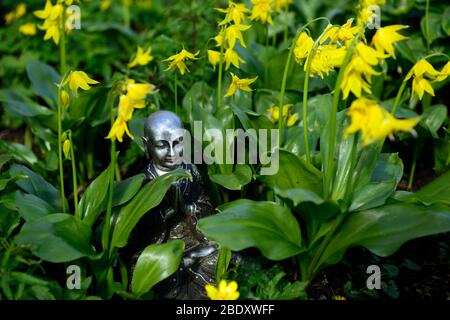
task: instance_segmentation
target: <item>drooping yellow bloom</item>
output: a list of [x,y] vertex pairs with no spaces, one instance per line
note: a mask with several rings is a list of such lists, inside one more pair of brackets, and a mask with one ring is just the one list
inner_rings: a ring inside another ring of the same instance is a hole
[[361,27],[357,26],[352,27],[353,19],[349,19],[344,25],[340,26],[334,26],[328,25],[327,28],[328,29],[324,35],[321,40],[321,43],[323,43],[329,39],[331,44],[337,41],[342,41],[340,42],[345,43],[348,41],[352,40],[357,33],[359,32],[360,28]]
[[184,75],[186,71],[189,71],[187,67],[184,62],[184,61],[188,59],[193,60],[197,60],[196,56],[200,53],[199,52],[198,50],[195,54],[191,53],[184,49],[181,49],[183,50],[176,54],[162,61],[171,61],[168,67],[165,71],[171,70],[174,71],[178,69],[181,75]]
[[34,11],[34,15],[39,18],[42,19],[47,19],[54,20],[58,18],[62,13],[63,12],[63,8],[61,4],[52,5],[51,1],[47,0],[45,6],[43,10],[40,10]]
[[252,12],[250,18],[252,20],[260,21],[265,24],[270,24],[272,23],[272,19],[271,14],[273,10],[272,5],[272,0],[251,0],[251,1],[253,5]]
[[421,59],[414,65],[408,73],[404,80],[405,81],[409,80],[412,76],[417,77],[426,77],[430,79],[434,79],[442,74],[434,68],[426,59]]
[[126,95],[121,95],[119,99],[118,112],[120,117],[127,122],[132,119],[132,115],[134,110],[133,106],[132,106],[130,98]]
[[292,3],[292,0],[274,0],[274,8],[276,12],[280,12],[282,11]]
[[221,62],[221,57],[220,52],[212,50],[208,50],[207,52],[208,56],[208,60],[211,65],[213,65],[213,66],[215,70],[215,66]]
[[437,76],[436,81],[442,81],[446,79],[446,78],[450,76],[450,61],[448,61],[444,66],[441,71],[439,76]]
[[66,139],[63,144],[63,151],[65,158],[66,159],[70,159],[70,154],[71,144],[69,139]]
[[246,19],[246,15],[251,12],[250,11],[244,4],[236,3],[232,2],[234,1],[229,1],[228,8],[225,9],[221,8],[216,8],[217,11],[221,12],[226,14],[224,20],[219,23],[219,26],[224,25],[231,22],[232,20],[235,24],[239,24]]
[[[279,119],[280,113],[280,108],[277,106],[272,106],[271,108],[267,109],[267,111],[272,122],[276,123]],[[293,106],[293,104],[287,104],[283,106],[283,118],[286,118],[290,112]]]
[[246,46],[243,37],[242,32],[247,30],[252,26],[240,24],[229,25],[225,30],[225,40],[228,42],[229,48],[234,48],[234,46],[236,42],[237,39],[243,47],[246,48]]
[[425,92],[429,93],[431,96],[435,96],[434,91],[430,81],[434,80],[438,80],[443,74],[435,69],[426,59],[421,59],[414,65],[408,73],[404,80],[404,81],[408,81],[413,76],[412,93],[418,96],[421,101]]
[[222,46],[223,42],[223,37],[224,39],[223,33],[221,30],[214,38],[214,39],[216,42],[216,46],[218,47]]
[[110,8],[111,2],[111,0],[102,0],[101,3],[100,7],[102,11],[106,11]]
[[[345,47],[338,47],[334,44],[320,45],[315,51],[313,56],[310,68],[310,77],[317,75],[322,78],[335,68],[341,65],[346,55],[346,51]],[[306,68],[308,60],[307,60],[304,66],[304,70],[306,71]]]
[[351,124],[346,129],[344,133],[345,137],[358,131],[361,131],[364,147],[378,140],[382,140],[396,131],[400,131],[411,132],[416,125],[420,121],[420,117],[405,119],[397,119],[387,111],[377,104],[377,102],[363,97],[355,100],[349,108],[348,115],[351,119]]
[[237,68],[239,68],[240,64],[241,63],[245,63],[245,61],[239,57],[239,56],[236,51],[231,48],[227,48],[224,54],[224,58],[226,66],[225,69],[228,70],[230,66],[230,64],[232,64]]
[[299,63],[308,56],[311,50],[314,43],[314,41],[311,37],[310,38],[306,32],[302,32],[298,37],[295,45],[294,52],[295,58],[298,63]]
[[294,125],[298,120],[299,118],[299,114],[297,113],[293,113],[295,114],[290,115],[286,123],[286,127],[290,127]]
[[145,106],[145,98],[146,96],[154,91],[155,87],[153,84],[145,83],[135,83],[135,81],[131,79],[130,78],[127,82],[126,87],[126,94],[129,99],[130,99],[130,103],[132,104],[133,108],[144,108]]
[[8,24],[12,23],[13,21],[18,19],[24,15],[25,15],[26,11],[26,6],[24,3],[20,3],[14,10],[6,14],[4,18],[5,18],[5,23]]
[[137,51],[135,58],[134,56],[134,58],[128,65],[129,68],[132,68],[138,66],[138,65],[143,66],[147,64],[153,60],[154,58],[151,54],[151,48],[148,48],[144,53],[144,51],[139,45]]
[[44,20],[44,24],[38,27],[42,30],[46,31],[44,38],[44,40],[54,39],[53,40],[55,44],[59,44],[60,34],[60,23],[59,19],[64,13],[64,7],[59,3],[52,5],[51,1],[47,0],[46,4],[43,10],[34,11],[34,15],[39,18]]
[[116,139],[120,142],[124,141],[123,140],[123,135],[126,133],[132,140],[133,138],[128,128],[127,123],[120,115],[119,117],[117,117],[106,139],[110,139],[113,141],[117,140]]
[[232,77],[232,81],[228,90],[224,97],[233,96],[238,89],[248,92],[250,92],[253,90],[248,86],[257,80],[257,77],[253,78],[250,78],[240,79],[234,74],[230,72]]
[[379,52],[383,53],[387,53],[389,57],[395,56],[394,48],[393,44],[396,42],[407,39],[407,37],[400,34],[396,31],[409,27],[402,25],[392,25],[378,29],[372,39],[372,43]]
[[90,78],[89,77],[85,72],[81,71],[71,71],[67,78],[65,80],[62,85],[69,84],[69,87],[76,97],[78,92],[78,88],[80,88],[84,90],[88,90],[91,88],[88,84],[98,84],[99,82]]
[[236,281],[232,281],[228,283],[227,282],[226,280],[221,280],[217,288],[214,286],[210,284],[205,285],[205,289],[208,297],[212,300],[237,300],[239,296],[238,285]]
[[32,23],[28,23],[21,25],[19,28],[19,32],[20,32],[25,35],[30,36],[32,36],[36,34],[36,25]]

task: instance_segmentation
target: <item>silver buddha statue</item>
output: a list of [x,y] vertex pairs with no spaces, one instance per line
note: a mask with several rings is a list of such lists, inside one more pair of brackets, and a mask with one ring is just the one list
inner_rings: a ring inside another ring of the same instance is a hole
[[149,163],[144,171],[147,182],[178,168],[186,169],[192,176],[192,181],[185,179],[173,183],[160,205],[149,212],[141,219],[133,232],[128,247],[133,251],[129,254],[132,269],[141,251],[147,246],[154,243],[161,243],[171,240],[178,239],[185,242],[185,253],[179,270],[172,276],[155,286],[154,290],[156,298],[167,299],[206,299],[204,285],[208,283],[215,283],[214,274],[217,259],[218,245],[207,239],[197,228],[198,219],[213,214],[213,207],[208,196],[205,191],[202,178],[196,166],[183,160],[183,127],[181,119],[174,113],[167,111],[158,111],[149,116],[145,122],[143,142]]

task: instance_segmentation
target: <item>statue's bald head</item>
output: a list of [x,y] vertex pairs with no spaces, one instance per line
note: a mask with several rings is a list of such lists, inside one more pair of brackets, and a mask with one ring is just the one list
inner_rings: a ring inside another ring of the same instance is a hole
[[167,171],[172,170],[180,164],[182,160],[183,150],[183,133],[184,133],[182,121],[175,113],[168,111],[157,111],[149,116],[146,120],[144,127],[144,135],[143,139],[146,150],[148,154],[152,158],[154,163],[159,169]]

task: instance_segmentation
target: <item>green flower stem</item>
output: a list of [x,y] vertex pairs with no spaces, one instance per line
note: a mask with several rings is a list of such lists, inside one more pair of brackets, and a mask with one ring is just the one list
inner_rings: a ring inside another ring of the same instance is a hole
[[65,198],[64,179],[63,166],[62,143],[62,112],[61,89],[61,83],[58,88],[58,96],[57,111],[58,133],[58,154],[59,162],[60,184],[60,188],[62,207],[63,213],[67,212],[66,211],[65,204]]
[[[111,162],[110,164],[109,189],[107,207],[104,225],[102,232],[102,242],[103,248],[106,252],[107,258],[111,252],[110,248],[111,228],[112,201],[113,200],[114,184],[115,169],[117,161],[116,156],[116,144],[114,140],[111,140],[110,153]],[[115,97],[114,93],[110,91],[107,103],[110,108],[110,123],[112,127],[114,120],[115,115],[114,108],[114,103]]]
[[[299,36],[306,28],[310,24],[320,20],[324,20],[329,21],[326,17],[321,17],[314,19],[309,22],[299,29],[291,44],[285,66],[281,85],[279,103],[279,114],[282,115],[284,107],[284,98],[286,87],[287,77],[292,58],[292,57],[296,42]],[[283,124],[282,117],[279,117],[278,126],[280,133],[278,136],[278,146],[281,146],[281,142],[283,141]]]
[[286,5],[285,10],[285,15],[284,19],[285,21],[284,30],[283,45],[286,45],[288,38],[288,26],[289,28],[288,21],[289,23],[288,19],[289,5]]
[[66,42],[65,21],[65,7],[63,13],[60,17],[59,22],[60,36],[60,45],[59,43],[60,51],[60,73],[61,75],[65,74],[66,68]]
[[130,16],[129,5],[127,4],[127,0],[122,0],[122,6],[123,22],[125,27],[129,28],[130,26]]
[[406,86],[407,82],[407,81],[404,80],[401,85],[394,101],[394,102],[393,106],[391,110],[391,114],[395,116],[395,114],[397,107],[399,104],[401,98],[403,94],[403,92]]
[[426,0],[426,4],[425,19],[425,33],[426,43],[427,55],[430,51],[430,47],[431,41],[430,37],[429,24],[429,0]]
[[175,113],[178,114],[178,88],[177,90],[178,84],[177,77],[177,73],[175,70],[174,79],[174,88],[175,104]]
[[412,189],[415,173],[417,162],[417,157],[414,157],[412,165],[409,179],[408,183],[407,190],[411,191]]
[[77,176],[77,172],[75,160],[73,144],[72,137],[72,133],[73,132],[69,131],[68,135],[70,143],[71,161],[72,168],[73,186],[74,202],[75,214],[75,218],[76,216],[79,220],[81,218],[79,214],[78,203],[78,191]]
[[315,52],[323,37],[329,28],[327,27],[322,33],[319,37],[314,43],[307,58],[305,68],[305,74],[303,92],[303,131],[305,150],[306,157],[307,163],[311,163],[310,149],[308,133],[307,118],[307,107],[308,97],[309,79],[311,66],[312,62]]
[[268,87],[269,81],[269,59],[268,54],[269,40],[269,29],[268,25],[266,25],[265,32],[265,42],[264,55],[265,59],[264,70],[264,79],[265,87]]
[[344,78],[345,70],[352,56],[355,47],[360,38],[364,31],[363,27],[360,32],[354,37],[347,51],[343,62],[340,68],[334,91],[333,101],[332,108],[330,115],[330,123],[329,125],[330,131],[328,147],[328,154],[326,159],[327,163],[325,174],[324,185],[324,198],[329,199],[331,195],[332,183],[334,171],[334,157],[336,138],[336,128],[338,105],[340,100],[341,86],[342,82]]
[[[222,102],[222,82],[223,64],[224,58],[223,60],[224,48],[224,39],[222,39],[222,42],[220,46],[220,54],[218,75],[217,88],[217,112],[220,111]],[[220,33],[221,34],[223,34],[223,28],[222,26]]]

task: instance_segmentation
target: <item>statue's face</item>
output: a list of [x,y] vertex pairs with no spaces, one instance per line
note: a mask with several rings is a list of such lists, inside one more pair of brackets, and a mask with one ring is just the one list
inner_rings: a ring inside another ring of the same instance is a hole
[[157,169],[164,171],[170,171],[175,169],[182,163],[183,151],[183,129],[179,127],[168,125],[164,122],[156,124],[150,128],[149,133],[145,140],[147,140],[147,148]]
[[162,171],[170,171],[175,169],[182,163],[183,157],[183,143],[184,131],[182,122],[176,114],[168,111],[159,111],[152,114],[146,121],[144,128],[145,135],[143,139],[148,154],[152,159],[156,168]]

